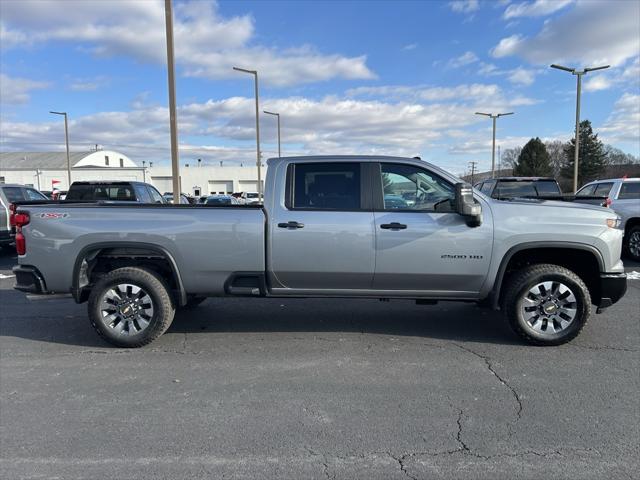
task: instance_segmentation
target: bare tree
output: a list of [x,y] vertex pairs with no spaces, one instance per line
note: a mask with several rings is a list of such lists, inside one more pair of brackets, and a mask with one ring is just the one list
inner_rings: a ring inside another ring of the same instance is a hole
[[505,149],[502,153],[501,158],[502,168],[506,168],[513,169],[517,165],[518,159],[522,150],[522,147],[514,147],[516,148]]
[[550,164],[552,168],[554,177],[559,178],[561,169],[565,161],[565,153],[566,143],[559,140],[553,140],[545,143],[546,148],[549,155]]

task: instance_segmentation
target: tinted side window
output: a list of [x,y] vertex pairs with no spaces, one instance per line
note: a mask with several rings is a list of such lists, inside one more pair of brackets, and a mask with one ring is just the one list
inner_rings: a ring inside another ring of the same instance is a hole
[[42,194],[38,191],[33,189],[25,189],[25,197],[29,200],[47,200],[47,198]]
[[419,167],[409,165],[391,164],[381,164],[381,171],[385,210],[412,210],[446,212],[452,211],[452,204],[455,197],[455,191],[453,185]]
[[595,196],[609,196],[609,194],[613,185],[613,183],[609,182],[607,183],[601,183],[596,186],[594,193]]
[[144,203],[151,203],[151,197],[146,188],[142,185],[137,185],[137,183],[134,187],[134,188],[138,201]]
[[588,196],[593,196],[596,186],[596,184],[592,184],[584,187],[577,192],[576,195],[577,197]]
[[558,184],[554,181],[539,181],[535,183],[535,188],[539,195],[560,195],[561,193]]
[[22,188],[18,187],[3,187],[3,191],[9,203],[24,201],[25,199]]
[[621,200],[626,199],[640,199],[640,182],[624,182],[621,187],[620,192],[617,198]]
[[509,197],[532,196],[538,196],[532,182],[514,181],[499,181],[497,184],[495,194],[498,197]]
[[489,195],[490,195],[494,184],[493,182],[486,182],[482,184],[481,192]]
[[153,203],[159,203],[163,204],[165,203],[164,199],[156,189],[150,186],[147,186],[150,195]]
[[295,164],[293,170],[294,174],[293,187],[293,208],[303,208],[327,210],[355,210],[360,208],[361,189],[360,182],[360,163],[318,163],[316,164]]

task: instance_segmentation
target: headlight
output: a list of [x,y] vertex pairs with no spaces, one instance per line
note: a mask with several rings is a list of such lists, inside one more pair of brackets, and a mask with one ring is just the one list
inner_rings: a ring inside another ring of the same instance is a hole
[[621,226],[622,220],[621,222],[621,217],[617,217],[615,218],[610,218],[606,219],[606,223],[609,228],[614,228],[619,229]]

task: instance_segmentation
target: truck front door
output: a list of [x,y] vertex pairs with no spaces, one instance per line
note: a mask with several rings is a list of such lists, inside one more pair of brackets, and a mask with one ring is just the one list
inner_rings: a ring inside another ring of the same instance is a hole
[[472,296],[480,290],[488,271],[492,250],[492,223],[489,208],[484,208],[484,220],[481,226],[469,227],[462,216],[454,212],[455,188],[453,184],[426,169],[416,165],[393,163],[382,163],[376,177],[378,181],[374,188],[374,199],[376,234],[376,264],[373,286],[378,290],[427,291],[456,297]]
[[271,284],[273,290],[282,293],[304,290],[342,291],[347,290],[370,289],[373,278],[375,255],[374,215],[371,207],[366,206],[371,191],[366,185],[370,176],[364,175],[365,166],[358,162],[329,162],[304,162],[288,164],[286,174],[286,188],[281,198],[277,198],[269,219],[270,234],[269,249]]

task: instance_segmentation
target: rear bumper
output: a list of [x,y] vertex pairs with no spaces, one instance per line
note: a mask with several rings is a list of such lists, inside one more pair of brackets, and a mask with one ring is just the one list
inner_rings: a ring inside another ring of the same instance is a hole
[[47,294],[46,286],[43,277],[35,267],[18,265],[12,269],[16,277],[16,284],[14,288],[20,291],[33,294]]
[[600,300],[598,304],[598,312],[612,305],[621,299],[627,291],[627,277],[625,273],[605,273],[600,275]]

